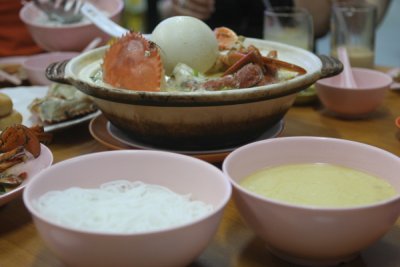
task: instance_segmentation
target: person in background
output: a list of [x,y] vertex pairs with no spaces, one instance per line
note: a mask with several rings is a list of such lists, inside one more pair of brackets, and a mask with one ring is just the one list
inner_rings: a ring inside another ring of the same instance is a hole
[[18,0],[0,0],[0,57],[15,56],[20,56],[36,54],[42,52],[42,49],[37,46],[33,40],[25,25],[19,17],[19,12],[23,4]]
[[[151,32],[154,27],[163,19],[173,16],[182,15],[196,17],[206,22],[212,29],[216,27],[225,26],[231,28],[238,34],[250,37],[262,38],[263,30],[263,15],[266,8],[265,2],[272,7],[285,6],[293,6],[305,8],[309,11],[313,18],[315,39],[322,37],[329,32],[330,14],[333,2],[348,1],[350,0],[277,0],[273,1],[253,0],[148,0],[148,32]],[[378,9],[378,22],[382,20],[391,0],[360,0],[376,5]]]
[[[265,7],[262,0],[148,0],[149,7],[148,11],[153,13],[149,14],[148,28],[149,32],[163,19],[173,16],[179,15],[192,16],[200,19],[207,23],[212,29],[216,27],[225,26],[230,28],[240,35],[244,35],[249,37],[262,38],[263,30],[263,16]],[[292,0],[277,0],[270,2],[275,6],[286,6],[292,4]]]

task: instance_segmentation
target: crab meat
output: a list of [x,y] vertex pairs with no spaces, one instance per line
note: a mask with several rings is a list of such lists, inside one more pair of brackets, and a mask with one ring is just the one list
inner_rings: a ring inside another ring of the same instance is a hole
[[222,88],[247,88],[252,87],[256,85],[264,79],[262,68],[258,65],[250,63],[243,67],[233,74],[231,75],[224,76],[220,78],[207,81],[202,85],[206,90],[219,90]]
[[125,35],[113,43],[105,54],[102,65],[103,79],[106,83],[118,88],[143,91],[160,91],[164,78],[164,70],[159,50],[156,44],[144,38],[140,33],[130,32]]
[[51,141],[52,135],[44,132],[42,126],[36,126],[29,128],[23,125],[18,124],[13,126],[8,127],[1,133],[0,138],[0,152],[4,153],[7,152],[12,151],[17,148],[22,146],[24,148],[28,151],[36,158],[40,155],[41,150],[40,143],[47,143]]

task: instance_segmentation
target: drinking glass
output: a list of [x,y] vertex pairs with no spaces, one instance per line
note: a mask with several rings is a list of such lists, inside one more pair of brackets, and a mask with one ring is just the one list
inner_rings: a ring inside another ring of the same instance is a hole
[[[280,42],[298,47],[311,51],[313,51],[314,45],[314,37],[313,20],[311,14],[306,9],[295,7],[277,7],[267,9],[264,13],[264,32],[263,36],[265,40]],[[297,96],[294,105],[305,105],[313,103],[317,98],[314,86],[311,86],[306,89],[301,91]]]
[[331,55],[337,57],[337,50],[339,46],[345,46],[348,52],[350,64],[354,67],[373,68],[374,64],[375,36],[375,30],[377,15],[377,11],[376,6],[370,4],[357,2],[347,2],[345,3],[335,3],[332,8],[331,25]]
[[295,46],[312,51],[314,42],[313,33],[313,22],[311,14],[306,9],[295,7],[278,7],[267,9],[264,13],[264,25],[263,38],[266,40],[275,41]]

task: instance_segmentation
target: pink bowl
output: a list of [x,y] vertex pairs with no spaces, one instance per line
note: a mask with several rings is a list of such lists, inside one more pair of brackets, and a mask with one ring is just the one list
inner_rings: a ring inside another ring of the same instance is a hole
[[317,94],[323,105],[330,111],[341,117],[361,117],[369,114],[377,109],[382,103],[386,93],[392,82],[392,78],[386,74],[378,71],[362,68],[351,68],[356,82],[359,88],[344,88],[340,86],[340,75],[335,76],[330,78],[322,79],[316,82],[316,88]]
[[272,166],[287,164],[320,162],[340,165],[370,173],[386,180],[400,193],[400,158],[384,150],[365,144],[346,140],[317,137],[283,137],[252,143],[241,147],[229,154],[223,163],[223,171],[230,179],[234,189],[233,194],[235,202],[240,213],[251,229],[266,242],[268,248],[275,254],[287,260],[298,264],[313,265],[333,265],[348,261],[353,258],[361,251],[382,237],[394,224],[400,213],[400,195],[385,201],[374,204],[347,208],[321,208],[302,205],[288,204],[275,200],[257,195],[243,188],[239,183],[243,178],[257,171]]
[[47,67],[52,63],[61,61],[73,58],[80,54],[77,52],[49,52],[28,57],[23,63],[23,68],[25,69],[28,79],[32,85],[48,85],[52,83],[51,81],[46,78],[45,73]]
[[[136,150],[120,150],[95,153],[70,159],[56,164],[35,176],[25,189],[23,199],[26,206],[33,217],[34,223],[41,237],[51,250],[56,254],[69,266],[95,266],[100,267],[109,266],[114,267],[135,266],[158,267],[165,267],[186,266],[202,253],[216,232],[224,209],[231,195],[231,186],[228,180],[219,169],[212,165],[196,158],[168,152]],[[78,230],[51,222],[44,216],[38,213],[33,204],[34,200],[43,194],[51,190],[61,190],[75,186],[91,188],[96,187],[103,183],[117,179],[140,180],[146,183],[157,184],[165,186],[178,193],[183,194],[191,193],[194,199],[201,200],[214,206],[214,210],[209,214],[199,219],[180,226],[163,230],[128,234],[116,234],[93,231]]]
[[[29,2],[20,10],[20,18],[26,25],[34,41],[43,49],[49,51],[82,51],[95,37],[101,37],[104,45],[110,37],[99,29],[92,23],[88,21],[83,22],[59,25],[49,24],[44,23],[45,14],[34,5],[33,2]],[[111,1],[107,0],[91,0],[92,3],[100,10],[105,12],[110,18],[116,22],[119,22],[124,5],[124,0],[115,0]]]

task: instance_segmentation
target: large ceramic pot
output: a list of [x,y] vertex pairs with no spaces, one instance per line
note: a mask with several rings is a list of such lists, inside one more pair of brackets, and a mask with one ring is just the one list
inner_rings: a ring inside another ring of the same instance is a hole
[[51,65],[47,70],[47,77],[54,81],[72,84],[85,93],[92,96],[99,108],[111,123],[137,140],[162,148],[187,149],[214,149],[240,145],[255,139],[280,121],[292,105],[298,92],[308,87],[320,79],[338,74],[342,71],[342,64],[336,59],[325,56],[318,56],[305,50],[284,44],[256,39],[246,38],[245,45],[252,44],[265,53],[271,50],[277,50],[279,59],[298,65],[307,70],[306,74],[284,82],[269,85],[243,89],[206,92],[149,92],[118,89],[92,78],[100,70],[103,56],[108,47],[102,47],[82,54],[72,60]]

